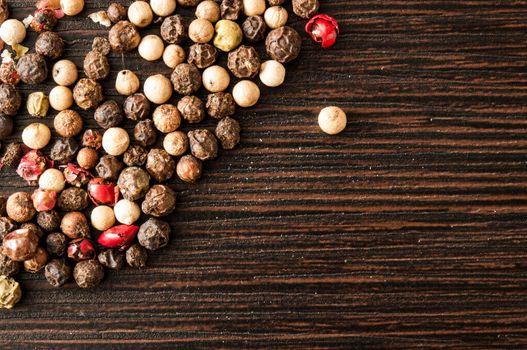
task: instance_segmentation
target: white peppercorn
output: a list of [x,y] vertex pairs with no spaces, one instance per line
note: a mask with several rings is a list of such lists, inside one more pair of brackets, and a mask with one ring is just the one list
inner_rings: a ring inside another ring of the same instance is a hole
[[274,60],[269,60],[261,64],[260,70],[259,77],[263,84],[269,87],[275,87],[279,86],[283,83],[285,79],[286,71],[285,67],[279,62]]
[[210,41],[214,36],[214,27],[210,21],[203,19],[198,18],[191,22],[188,31],[189,38],[193,41],[197,43],[206,43]]
[[115,204],[114,208],[114,212],[116,220],[122,224],[131,225],[136,222],[140,218],[141,210],[138,204],[132,201],[125,199],[121,199]]
[[166,47],[163,53],[163,60],[164,62],[168,67],[173,69],[178,65],[184,62],[186,57],[186,55],[184,49],[180,46],[176,44],[171,44]]
[[162,17],[165,17],[170,15],[176,10],[177,4],[176,0],[150,0],[150,6],[155,15]]
[[254,82],[247,80],[242,80],[234,86],[232,94],[235,101],[240,107],[251,107],[255,105],[258,101],[260,97],[260,91],[258,87]]
[[218,65],[213,66],[209,67],[203,71],[202,77],[203,85],[208,91],[213,92],[220,92],[226,90],[230,83],[230,78],[229,74],[226,69]]
[[116,80],[115,86],[118,93],[122,95],[128,96],[133,94],[138,90],[140,86],[140,82],[136,74],[129,70],[123,70],[118,73]]
[[266,6],[265,0],[243,0],[243,10],[246,16],[252,16],[261,15],[265,12]]
[[163,147],[167,153],[173,156],[181,156],[187,151],[188,147],[188,138],[184,132],[180,131],[175,131],[166,135],[163,141]]
[[272,29],[275,29],[286,25],[288,18],[288,12],[284,7],[280,6],[272,6],[265,11],[264,15],[264,19],[267,26]]
[[141,41],[138,48],[139,55],[144,59],[148,61],[153,61],[157,60],[162,57],[164,49],[164,45],[162,40],[159,36],[155,35],[146,35]]
[[22,140],[24,144],[28,147],[32,149],[40,149],[45,147],[49,142],[51,138],[51,133],[49,128],[45,124],[39,123],[31,123],[23,130],[22,135]]
[[220,7],[217,2],[211,0],[207,0],[199,3],[197,7],[196,6],[195,16],[200,19],[204,19],[209,21],[213,23],[217,22],[220,18]]
[[333,135],[337,134],[341,132],[345,129],[347,122],[347,118],[345,112],[340,108],[335,106],[331,106],[325,108],[321,110],[318,117],[318,121],[320,129],[324,132],[328,134]]
[[23,42],[26,36],[26,29],[24,25],[21,21],[14,19],[8,19],[1,24],[0,29],[0,39],[9,45],[19,44],[19,43]]
[[144,93],[147,98],[152,102],[156,104],[162,104],[168,101],[172,95],[172,84],[168,78],[161,74],[157,74],[147,78],[144,84]]
[[56,62],[52,69],[52,76],[54,80],[58,85],[65,86],[69,86],[75,83],[78,77],[78,71],[76,65],[72,61],[68,60],[61,60]]
[[45,170],[40,176],[38,180],[38,184],[41,189],[54,191],[58,193],[64,189],[65,183],[65,179],[63,173],[59,170],[54,168],[50,168]]
[[112,227],[115,223],[115,217],[113,209],[111,207],[103,205],[95,207],[91,213],[90,217],[91,225],[96,229],[100,231],[104,231]]
[[160,132],[165,133],[169,133],[174,131],[180,127],[181,121],[181,117],[179,112],[175,105],[168,104],[164,104],[157,107],[154,111],[152,117],[155,126]]
[[70,108],[73,104],[73,95],[72,91],[68,87],[62,86],[56,86],[50,91],[49,96],[49,103],[52,108],[58,111],[61,111]]
[[152,10],[148,2],[144,1],[135,1],[129,6],[128,11],[128,17],[131,23],[140,28],[143,28],[151,24],[153,20],[153,15]]
[[110,155],[117,156],[121,155],[125,152],[129,145],[130,141],[128,133],[123,128],[114,127],[106,130],[103,135],[102,144],[103,149]]
[[84,0],[60,0],[60,7],[63,11],[65,15],[70,16],[74,16],[80,13],[84,8]]

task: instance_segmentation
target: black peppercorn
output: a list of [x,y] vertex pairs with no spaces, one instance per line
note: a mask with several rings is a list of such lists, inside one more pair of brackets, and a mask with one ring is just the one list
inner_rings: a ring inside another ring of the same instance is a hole
[[206,106],[208,115],[216,119],[221,119],[225,117],[233,115],[235,112],[235,102],[233,97],[230,93],[222,92],[216,92],[218,93],[209,94],[207,100]]
[[108,249],[103,251],[98,254],[98,260],[104,267],[115,270],[120,270],[124,266],[125,258],[125,254],[116,249]]
[[7,234],[15,230],[17,227],[16,223],[13,220],[6,216],[2,216],[4,217],[0,217],[0,242],[2,241]]
[[188,95],[192,94],[198,90],[201,86],[202,82],[202,78],[200,73],[198,69],[192,64],[183,63],[176,66],[171,76],[171,80],[175,91],[183,95]]
[[110,43],[109,42],[107,38],[101,37],[95,37],[92,44],[92,51],[95,51],[101,53],[101,54],[106,56],[110,53],[111,49]]
[[9,116],[4,115],[0,115],[0,140],[3,140],[10,136],[13,130],[14,126],[12,118]]
[[201,69],[206,68],[214,64],[218,56],[217,49],[212,45],[205,43],[196,43],[190,47],[187,62],[193,64],[197,67]]
[[64,51],[64,42],[62,38],[57,33],[50,31],[45,31],[39,35],[35,43],[35,51],[39,54],[45,57],[53,60],[57,59],[63,55]]
[[121,109],[119,105],[116,101],[110,100],[105,102],[97,108],[94,114],[94,118],[100,127],[106,129],[117,126],[122,122],[124,118]]
[[292,2],[293,12],[298,16],[305,19],[309,19],[318,12],[319,6],[319,1],[317,0],[292,0]]
[[215,133],[221,144],[224,149],[232,149],[239,143],[240,139],[240,125],[236,120],[229,117],[226,117],[219,122],[216,128]]
[[104,269],[102,265],[96,260],[86,260],[78,262],[75,266],[73,273],[74,278],[78,286],[82,288],[92,288],[98,286],[104,277]]
[[241,0],[222,0],[220,5],[221,17],[224,19],[232,20],[234,21],[238,20],[238,19],[241,14],[243,10],[243,1]]
[[22,81],[27,84],[37,84],[42,83],[46,79],[48,74],[48,70],[46,62],[43,56],[37,53],[27,53],[20,58],[17,64],[17,71]]
[[146,169],[151,176],[158,182],[162,182],[166,181],[172,177],[174,173],[176,165],[175,161],[172,158],[165,150],[156,148],[152,148],[148,154],[146,164]]
[[145,119],[149,116],[150,110],[150,102],[143,93],[137,93],[127,97],[124,103],[124,112],[127,118],[136,121],[140,121]]
[[9,143],[0,161],[2,165],[14,168],[17,167],[23,155],[23,151],[22,146],[20,143],[13,142],[15,143]]
[[148,151],[143,147],[139,145],[131,145],[124,154],[123,156],[123,160],[126,165],[130,167],[133,166],[140,166],[144,165],[147,159],[148,153]]
[[126,254],[126,260],[129,266],[133,267],[137,267],[140,268],[146,266],[146,262],[148,258],[148,253],[146,249],[142,246],[138,244],[133,245],[127,249]]
[[68,240],[64,234],[60,232],[54,232],[49,234],[46,238],[46,248],[49,254],[52,254],[58,256],[63,256],[66,251]]
[[7,276],[12,276],[17,274],[20,270],[20,262],[15,261],[6,255],[5,255],[0,252],[0,275]]
[[154,124],[152,120],[148,119],[137,123],[134,129],[134,137],[137,142],[141,145],[145,147],[149,146],[154,144],[157,138],[157,132]]
[[47,231],[53,231],[59,228],[61,220],[61,218],[58,212],[54,210],[50,210],[50,211],[39,212],[37,216],[37,224],[43,229]]
[[181,15],[173,15],[165,18],[160,28],[161,36],[163,40],[170,44],[179,44],[187,38],[187,32],[183,18]]
[[22,98],[19,92],[14,85],[3,83],[5,84],[0,84],[0,113],[11,116],[15,115],[20,107],[22,102]]
[[205,110],[203,102],[199,98],[195,96],[185,96],[177,103],[177,108],[181,114],[184,119],[189,123],[198,123],[202,121],[205,117]]
[[51,148],[50,153],[50,158],[60,164],[66,164],[72,161],[75,157],[79,149],[79,146],[77,142],[74,138],[58,138],[54,143]]
[[68,212],[75,211],[81,211],[88,207],[88,196],[87,192],[83,189],[75,187],[71,187],[62,191],[59,196],[57,202],[57,206],[61,209]]
[[107,15],[110,20],[114,23],[116,23],[123,20],[127,18],[127,13],[126,9],[122,4],[118,3],[111,3],[108,8],[107,11]]
[[45,269],[45,276],[47,280],[51,285],[55,287],[59,287],[63,285],[70,279],[72,271],[71,267],[67,263],[64,259],[53,259],[46,264]]
[[138,241],[142,246],[150,250],[156,250],[163,247],[167,245],[169,241],[171,229],[168,223],[155,218],[151,218],[141,225],[137,235]]
[[84,60],[83,68],[85,73],[88,78],[98,80],[105,79],[109,75],[110,71],[109,61],[106,56],[101,53],[97,51],[90,51],[86,56]]
[[254,47],[242,45],[237,50],[231,51],[228,55],[228,68],[236,77],[241,78],[251,78],[257,75],[260,69],[261,62],[258,54]]
[[145,214],[150,215],[156,217],[162,217],[168,215],[174,211],[176,203],[176,193],[172,189],[167,186],[163,185],[154,185],[149,189],[141,206],[142,210]]
[[120,175],[117,183],[121,193],[125,199],[133,201],[137,200],[141,198],[146,194],[149,189],[150,176],[147,172],[142,169],[138,167],[128,167],[122,171]]
[[94,109],[99,106],[104,99],[104,97],[101,86],[96,80],[83,78],[79,80],[75,86],[73,90],[73,97],[77,105],[81,108],[85,110]]
[[273,59],[281,63],[287,63],[297,58],[300,52],[302,43],[301,38],[298,32],[292,28],[287,26],[285,26],[273,30],[267,35],[266,42],[266,50],[268,55]]
[[116,181],[120,173],[123,168],[123,164],[115,157],[110,155],[106,155],[101,157],[98,164],[97,163],[96,169],[98,176],[106,180],[111,180]]
[[199,129],[188,132],[189,144],[192,155],[201,160],[208,160],[216,158],[218,151],[218,147],[217,140],[213,133],[206,129]]
[[202,171],[202,162],[198,159],[191,155],[186,155],[181,157],[178,162],[176,167],[176,171],[178,176],[181,180],[189,183],[193,183],[197,181],[201,177]]
[[248,16],[242,25],[242,30],[245,37],[247,41],[255,43],[261,41],[265,38],[265,34],[267,27],[264,20],[261,16]]
[[[60,228],[62,232],[70,239],[85,238],[91,238],[91,232],[88,220],[84,214],[78,211],[68,211],[64,216],[61,221]],[[79,206],[79,199],[73,204]]]
[[112,50],[118,53],[128,52],[134,49],[139,45],[141,38],[139,33],[134,25],[130,21],[121,20],[111,28],[108,37]]

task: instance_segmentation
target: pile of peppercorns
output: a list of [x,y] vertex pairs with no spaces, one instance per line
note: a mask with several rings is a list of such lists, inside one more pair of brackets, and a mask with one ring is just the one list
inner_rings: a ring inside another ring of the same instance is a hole
[[[34,273],[43,270],[47,281],[56,288],[65,284],[72,276],[80,288],[96,287],[104,277],[104,268],[120,270],[126,263],[132,267],[144,267],[149,253],[167,245],[170,237],[170,225],[160,219],[175,211],[176,193],[165,183],[176,175],[184,182],[193,183],[202,176],[202,162],[216,158],[218,154],[218,143],[225,149],[233,149],[240,142],[240,125],[233,117],[236,107],[251,107],[259,101],[260,89],[251,79],[259,76],[261,83],[270,87],[280,86],[285,80],[285,64],[297,58],[301,47],[301,37],[293,28],[286,26],[288,13],[281,5],[286,0],[266,0],[168,0],[134,1],[127,10],[122,4],[112,3],[106,12],[98,13],[100,23],[114,23],[107,38],[98,37],[93,40],[92,49],[85,57],[83,68],[86,77],[80,79],[76,65],[70,60],[62,59],[65,43],[53,29],[61,17],[78,15],[85,8],[82,0],[40,0],[34,15],[24,22],[39,34],[33,52],[22,46],[26,32],[23,22],[9,18],[6,0],[0,0],[0,38],[14,50],[18,57],[6,56],[0,67],[0,139],[7,137],[13,129],[12,115],[16,115],[22,103],[22,97],[16,86],[20,81],[30,85],[40,84],[48,77],[48,61],[55,61],[50,72],[56,85],[48,95],[39,91],[31,93],[26,100],[27,113],[36,118],[46,118],[50,107],[57,112],[52,126],[59,138],[53,140],[47,156],[41,152],[52,140],[50,128],[41,122],[30,123],[22,132],[22,143],[12,143],[7,146],[1,160],[2,165],[14,168],[29,184],[39,186],[33,193],[17,192],[5,199],[0,198],[0,307],[11,308],[20,298],[20,287],[11,277],[21,269]],[[136,49],[146,61],[161,60],[174,71],[169,78],[159,74],[148,77],[143,84],[143,92],[138,92],[141,83],[135,73],[129,70],[120,70],[115,81],[116,92],[127,97],[123,105],[106,99],[99,81],[108,78],[110,71],[108,56],[111,52],[122,54]],[[318,0],[293,0],[293,11],[302,18],[311,18],[318,10]],[[74,104],[83,110],[94,110],[94,121],[104,130],[85,129],[80,114],[72,108]],[[186,133],[178,129],[184,123],[195,126],[208,116],[218,121],[214,132],[204,128],[196,128]],[[187,25],[183,16],[173,13],[178,6],[196,6],[196,18]],[[154,16],[161,18],[160,35],[148,35],[142,38],[139,31],[154,22]],[[262,63],[259,54],[253,46],[241,44],[244,39],[248,44],[265,40],[266,52],[271,59]],[[136,123],[132,137],[120,126],[126,118]],[[227,69],[216,63],[221,52],[228,53]],[[209,94],[205,102],[195,95],[202,86]],[[240,80],[229,93],[231,74]],[[174,91],[181,97],[175,105],[169,103]],[[159,134],[163,135],[162,148],[155,145]],[[150,217],[139,226],[142,213]],[[187,51],[181,44],[191,41]],[[316,41],[316,33],[310,33]]]

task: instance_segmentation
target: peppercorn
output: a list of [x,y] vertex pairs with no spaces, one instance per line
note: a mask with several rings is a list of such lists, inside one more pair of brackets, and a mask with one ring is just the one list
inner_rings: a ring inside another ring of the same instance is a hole
[[206,68],[212,65],[216,60],[218,55],[217,51],[215,47],[209,44],[205,43],[199,44],[201,43],[196,43],[190,47],[189,51],[188,60],[187,58],[188,63],[193,64],[199,68]]
[[154,14],[161,17],[165,17],[170,15],[175,11],[177,3],[176,0],[150,0],[150,5]]
[[147,157],[148,153],[146,149],[143,147],[139,145],[131,145],[124,154],[123,159],[124,163],[129,167],[134,166],[141,166],[145,164]]
[[94,114],[94,118],[100,127],[106,129],[117,126],[122,122],[123,118],[123,114],[121,109],[118,103],[114,100],[110,100],[105,102],[97,108]]
[[158,182],[163,182],[169,180],[173,175],[175,170],[176,164],[170,155],[163,149],[154,148],[149,151],[147,158],[146,165],[146,169],[151,176]]
[[181,180],[189,183],[193,183],[197,181],[201,177],[202,171],[202,162],[198,159],[191,155],[185,155],[179,159],[178,164],[177,162],[176,172],[178,176]]
[[37,225],[33,223],[29,222],[27,222],[20,225],[20,229],[28,229],[31,231],[40,239],[44,234],[43,230]]
[[57,33],[50,31],[45,31],[39,35],[35,43],[35,51],[39,54],[45,57],[53,60],[58,58],[62,56],[64,52],[64,40]]
[[9,10],[7,2],[7,0],[0,0],[0,24],[7,20],[9,17]]
[[97,51],[90,51],[86,56],[84,60],[84,71],[87,77],[91,79],[99,80],[104,79],[108,76],[110,72],[110,68],[108,60],[106,56],[101,53]]
[[0,66],[0,82],[7,84],[17,85],[20,81],[20,77],[17,71],[16,72],[16,67],[14,61],[9,61],[2,63]]
[[332,17],[324,14],[320,14],[311,18],[311,20],[305,25],[305,30],[310,36],[314,41],[320,44],[322,48],[328,48],[332,46],[336,43],[337,38],[339,34],[339,26],[337,21]]
[[208,42],[213,39],[214,33],[214,27],[211,22],[205,19],[194,19],[189,26],[188,33],[189,37],[193,42],[198,43],[204,43]]
[[53,259],[46,264],[45,269],[45,276],[47,280],[51,285],[55,287],[59,287],[63,285],[70,279],[72,271],[71,267],[67,263],[65,259]]
[[24,25],[21,21],[14,19],[8,19],[1,24],[0,29],[0,39],[7,44],[12,46],[16,44],[23,42],[26,36],[26,29]]
[[158,184],[151,187],[146,194],[143,202],[141,206],[142,210],[145,214],[150,215],[156,217],[162,217],[170,214],[175,210],[176,200],[176,194],[170,187],[163,185]]
[[73,89],[73,97],[77,105],[81,108],[85,110],[94,109],[100,105],[104,98],[101,85],[96,81],[92,79],[80,79]]
[[38,150],[31,150],[24,155],[21,159],[16,171],[18,175],[28,182],[29,185],[35,185],[39,176],[41,175],[49,164],[49,159],[41,154]]
[[14,168],[17,167],[23,155],[23,150],[20,143],[13,142],[13,143],[8,144],[4,153],[0,161],[1,164],[5,166],[12,167]]
[[243,37],[243,33],[239,25],[235,22],[227,19],[223,19],[216,23],[215,28],[214,46],[225,52],[229,52],[239,46],[242,41]]
[[61,218],[57,211],[53,210],[48,210],[50,211],[45,211],[38,213],[37,218],[37,224],[43,229],[47,231],[51,231],[55,230],[60,226]]
[[228,55],[228,68],[236,77],[241,78],[251,78],[257,75],[259,71],[261,62],[258,54],[254,47],[242,45],[237,50],[231,51]]
[[39,238],[34,232],[34,231],[27,228],[16,230],[6,235],[3,240],[2,245],[2,253],[10,258],[15,261],[24,261],[31,258],[35,254],[38,247],[38,242]]
[[114,205],[118,198],[118,189],[114,183],[105,180],[101,178],[93,178],[89,183],[87,188],[89,197],[95,205],[99,205],[103,204],[108,205]]
[[27,53],[19,59],[16,69],[22,81],[27,84],[40,84],[47,78],[48,70],[46,62],[43,56],[37,53]]
[[63,190],[65,184],[65,180],[62,172],[53,168],[51,168],[44,171],[40,176],[38,180],[39,187],[42,189],[54,191],[59,192]]
[[203,85],[208,91],[213,92],[219,92],[223,91],[227,89],[230,83],[230,78],[229,74],[226,69],[218,65],[214,65],[204,70],[202,75]]
[[6,210],[9,217],[13,220],[17,222],[26,222],[32,219],[36,212],[32,202],[31,195],[26,192],[16,192],[9,196],[6,205]]
[[182,63],[175,68],[171,76],[171,80],[175,91],[183,95],[189,95],[197,91],[201,86],[202,80],[201,75],[198,69],[193,64]]
[[3,83],[5,84],[0,84],[0,113],[10,116],[16,115],[20,107],[22,102],[22,98],[19,92],[14,85]]
[[188,132],[189,144],[192,155],[201,160],[208,160],[216,158],[218,151],[218,147],[217,140],[213,133],[206,129],[198,129]]
[[[61,221],[60,228],[63,233],[70,239],[85,238],[89,238],[91,235],[90,230],[86,216],[82,213],[78,211],[68,211],[64,216]],[[76,206],[73,210],[77,210],[80,206]],[[80,209],[81,210],[85,208]],[[70,210],[69,209],[64,210]]]
[[226,117],[219,122],[216,128],[215,133],[221,144],[224,149],[233,149],[240,141],[240,125],[236,120],[229,117]]
[[117,180],[121,171],[123,168],[123,164],[115,157],[110,155],[106,155],[101,157],[98,164],[97,163],[96,169],[98,176],[106,180]]
[[9,309],[13,308],[16,303],[18,303],[21,297],[21,291],[19,283],[14,280],[13,278],[5,276],[0,276],[0,308],[5,308]]
[[337,134],[341,132],[345,129],[347,122],[347,117],[345,113],[341,108],[333,106],[325,108],[321,110],[318,117],[318,121],[320,129],[324,132],[328,134],[333,135]]
[[113,127],[106,130],[103,135],[102,142],[102,146],[105,152],[111,155],[116,156],[122,155],[127,149],[130,143],[129,135],[123,128]]
[[118,73],[116,80],[115,87],[118,93],[122,95],[128,96],[136,92],[139,88],[140,84],[139,79],[135,73],[129,70],[123,70]]
[[114,23],[116,23],[120,21],[125,20],[127,16],[127,12],[125,7],[121,4],[117,3],[111,3],[108,8],[107,10],[107,14],[110,20]]
[[114,209],[115,218],[119,223],[127,225],[131,225],[136,222],[139,218],[141,214],[141,210],[138,204],[132,201],[125,199],[121,199],[115,204]]
[[152,23],[153,19],[153,13],[149,3],[144,1],[138,1],[133,2],[128,9],[128,17],[130,21],[136,26],[140,28],[146,27]]
[[177,108],[181,114],[182,117],[189,123],[198,123],[202,121],[205,117],[205,111],[203,102],[199,98],[195,96],[185,96],[177,103]]
[[188,147],[188,138],[184,132],[180,131],[175,131],[166,135],[163,141],[163,147],[167,153],[173,156],[181,156],[187,151]]
[[172,95],[172,86],[170,80],[161,74],[157,74],[147,78],[144,84],[143,90],[146,97],[152,102],[156,104],[161,104],[165,103],[169,100]]
[[258,101],[260,97],[260,91],[257,85],[253,82],[249,80],[242,80],[235,85],[233,89],[232,95],[237,105],[241,107],[251,107],[255,105]]
[[66,16],[73,16],[77,15],[83,11],[84,7],[84,0],[60,0],[60,7]]
[[49,100],[47,96],[42,92],[34,92],[29,95],[27,99],[26,106],[28,112],[31,116],[40,117],[46,117],[49,107]]
[[0,115],[0,140],[3,140],[10,136],[12,132],[14,127],[13,120],[10,116],[2,115]]
[[150,103],[144,94],[138,93],[130,96],[126,98],[123,109],[125,114],[128,119],[135,121],[140,121],[145,119],[149,116],[150,110]]
[[32,195],[33,205],[35,209],[39,212],[50,210],[55,207],[56,201],[57,193],[53,191],[36,188]]
[[287,63],[297,58],[300,52],[302,43],[301,38],[297,31],[290,27],[285,26],[273,30],[267,35],[266,42],[266,52],[271,58],[281,63]]
[[265,85],[269,87],[275,87],[279,86],[284,82],[286,73],[285,67],[280,63],[274,60],[269,60],[261,64],[259,76],[261,82]]
[[100,252],[98,256],[98,260],[104,267],[115,270],[119,270],[123,268],[125,260],[125,255],[117,249],[108,249]]
[[103,205],[99,205],[93,209],[91,213],[90,218],[91,223],[94,228],[100,231],[104,231],[108,229],[114,225],[115,221],[115,217],[113,209],[111,207]]
[[207,0],[199,3],[196,8],[195,13],[196,18],[206,19],[212,23],[217,22],[220,18],[220,7],[215,1],[211,0]]
[[104,269],[102,265],[96,260],[92,259],[93,260],[86,260],[78,262],[75,266],[73,273],[74,278],[78,286],[82,288],[92,288],[98,286],[104,277]]
[[117,23],[110,29],[108,38],[112,49],[113,50],[118,53],[128,52],[134,50],[139,45],[141,38],[139,33],[134,25],[128,21],[122,20]]
[[96,252],[94,246],[88,239],[81,238],[71,241],[67,249],[68,258],[73,259],[71,260],[78,261],[92,259],[96,258]]
[[55,130],[59,136],[66,137],[70,137],[77,136],[82,130],[83,126],[83,122],[81,117],[79,113],[73,110],[64,110],[57,114],[54,120],[54,126]]
[[160,28],[161,37],[169,44],[178,44],[184,41],[187,37],[187,32],[184,21],[183,17],[178,14],[165,18]]
[[208,115],[216,119],[221,119],[225,117],[233,115],[235,112],[235,102],[233,97],[230,93],[220,92],[208,95],[207,102],[206,106]]
[[80,150],[77,155],[77,162],[82,168],[89,169],[95,167],[98,162],[98,155],[97,151],[91,148],[85,147],[81,149]]
[[265,11],[264,15],[264,19],[267,26],[272,29],[275,29],[286,25],[288,18],[288,14],[287,10],[283,7],[279,6],[272,6]]
[[141,145],[145,147],[149,146],[155,143],[157,136],[156,128],[152,120],[147,119],[137,123],[134,129],[134,137],[137,142]]
[[49,103],[52,108],[58,111],[69,109],[73,104],[73,94],[71,90],[67,87],[63,86],[56,86],[50,91],[49,96]]
[[161,248],[166,246],[169,242],[171,229],[169,224],[161,220],[155,218],[151,218],[141,225],[137,236],[139,244],[145,248],[153,251]]
[[77,70],[77,66],[72,61],[68,60],[61,60],[54,64],[50,74],[53,76],[53,80],[59,85],[63,86],[67,86],[71,85],[77,81],[78,74]]
[[179,112],[175,105],[168,104],[164,104],[159,106],[154,110],[153,117],[153,121],[156,128],[160,131],[164,133],[168,133],[174,131],[180,127],[181,121],[181,117]]
[[45,124],[39,123],[30,123],[23,131],[21,137],[24,144],[28,147],[32,149],[40,149],[45,147],[49,142],[51,138],[51,132],[49,128]]
[[17,228],[17,225],[15,221],[6,216],[2,216],[1,218],[0,216],[0,242],[2,241],[7,234],[13,231]]
[[261,41],[265,38],[265,33],[267,28],[264,19],[260,16],[251,16],[246,18],[242,24],[242,28],[243,34],[247,41],[255,43]]
[[79,146],[76,140],[72,138],[58,138],[54,143],[50,151],[50,158],[60,164],[66,164],[70,162],[74,159],[77,152],[79,148]]
[[108,39],[103,37],[95,37],[92,44],[92,51],[94,51],[98,52],[103,55],[106,56],[110,53],[111,49],[110,43]]
[[150,177],[148,173],[142,169],[138,167],[128,167],[123,170],[120,175],[118,181],[118,186],[122,195],[126,199],[134,201],[140,199],[146,194],[149,189],[149,185]]
[[298,16],[305,19],[309,19],[310,18],[318,12],[319,6],[319,1],[317,0],[292,0],[293,10],[294,13]]
[[48,255],[44,248],[38,247],[33,257],[23,262],[24,270],[31,273],[35,273],[41,270],[46,264],[48,260]]
[[102,135],[99,131],[91,129],[87,129],[83,134],[82,138],[81,145],[85,147],[89,147],[97,150],[101,148],[102,144]]
[[235,21],[238,20],[239,17],[243,11],[243,1],[241,0],[222,0],[220,5],[221,17],[224,19]]
[[66,252],[67,244],[67,237],[62,233],[58,232],[54,232],[49,234],[46,238],[46,248],[48,252],[48,253],[52,254],[56,256],[62,256]]
[[174,44],[169,44],[165,49],[163,53],[163,60],[164,62],[168,67],[173,69],[178,65],[184,62],[185,60],[186,54],[184,50],[181,46]]
[[83,189],[75,187],[71,187],[66,189],[61,192],[58,199],[57,204],[59,208],[65,211],[79,211],[83,210],[88,207],[88,196],[87,192]]
[[146,266],[146,262],[148,258],[148,253],[146,249],[142,246],[138,244],[134,244],[126,250],[126,260],[129,266],[134,267],[140,268]]
[[161,58],[163,54],[164,48],[164,44],[162,40],[159,36],[155,35],[146,35],[141,41],[138,48],[138,52],[140,56],[144,59],[148,61],[155,61]]
[[17,274],[20,270],[20,262],[15,261],[6,255],[5,255],[0,252],[0,275],[7,276],[12,276]]

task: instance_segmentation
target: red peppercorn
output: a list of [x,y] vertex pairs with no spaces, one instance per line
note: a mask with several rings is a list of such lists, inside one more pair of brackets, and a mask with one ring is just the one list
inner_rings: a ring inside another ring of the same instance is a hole
[[105,231],[100,235],[98,239],[98,243],[105,247],[109,248],[113,248],[126,249],[131,245],[137,234],[139,227],[132,225],[117,225]]
[[55,206],[57,198],[57,193],[54,191],[37,188],[32,195],[33,205],[38,212],[44,212],[53,209]]
[[328,48],[334,45],[336,41],[337,37],[339,33],[339,28],[338,24],[336,20],[330,16],[324,14],[320,14],[311,18],[311,20],[306,24],[305,29],[314,41],[321,44],[322,48]]
[[43,155],[37,150],[31,150],[22,157],[19,164],[16,172],[24,179],[30,184],[32,184],[36,182],[39,176],[43,173],[46,168],[53,167],[53,162]]
[[106,181],[101,178],[94,178],[89,182],[88,187],[88,193],[91,199],[95,205],[102,205],[100,204],[109,205],[114,205],[117,201],[119,197],[119,189],[114,183]]
[[87,239],[81,238],[75,240],[71,242],[67,249],[68,257],[76,261],[92,259],[95,258],[96,252],[94,247],[92,243]]
[[72,163],[68,163],[63,172],[66,182],[73,186],[80,187],[88,183],[89,179],[92,175],[86,170]]

